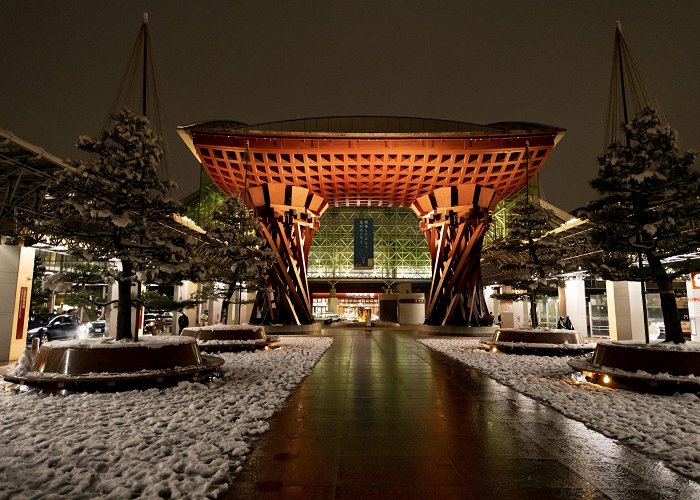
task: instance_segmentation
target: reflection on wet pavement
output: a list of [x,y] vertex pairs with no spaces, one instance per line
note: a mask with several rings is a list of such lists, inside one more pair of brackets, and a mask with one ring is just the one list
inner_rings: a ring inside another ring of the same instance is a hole
[[647,458],[526,397],[416,342],[417,331],[406,329],[373,329],[371,333],[354,329],[330,329],[323,332],[336,340],[292,397],[287,408],[270,420],[271,430],[261,438],[225,498],[282,498],[286,499],[361,498],[456,498],[630,499],[643,498],[700,498],[700,485],[671,472],[659,462]]

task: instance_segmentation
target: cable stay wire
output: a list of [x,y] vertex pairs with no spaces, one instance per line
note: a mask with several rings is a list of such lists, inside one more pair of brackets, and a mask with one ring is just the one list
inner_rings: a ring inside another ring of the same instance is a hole
[[162,151],[162,156],[158,170],[160,180],[169,180],[168,149],[161,116],[160,105],[151,38],[147,12],[145,14],[127,65],[120,82],[118,91],[102,128],[103,133],[110,127],[114,116],[123,108],[127,108],[133,112],[142,114],[148,118],[152,129],[159,139]]
[[624,144],[627,140],[624,126],[647,106],[656,109],[664,124],[668,124],[651,93],[643,80],[637,64],[624,38],[620,21],[617,21],[615,27],[615,37],[609,93],[607,119],[603,149],[607,149],[608,145],[615,143]]

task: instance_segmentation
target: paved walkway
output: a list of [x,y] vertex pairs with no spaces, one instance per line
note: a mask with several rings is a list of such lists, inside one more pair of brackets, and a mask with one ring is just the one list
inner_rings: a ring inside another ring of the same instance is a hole
[[289,401],[288,407],[270,420],[271,430],[261,438],[226,498],[247,499],[324,499],[329,498],[426,499],[536,499],[640,499],[700,498],[698,484],[674,474],[657,461],[653,461],[516,392],[416,342],[417,331],[397,329],[393,330],[332,329],[323,332],[336,340]]

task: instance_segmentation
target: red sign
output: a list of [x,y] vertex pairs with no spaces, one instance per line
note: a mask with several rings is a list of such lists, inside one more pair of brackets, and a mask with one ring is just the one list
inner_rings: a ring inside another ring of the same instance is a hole
[[19,304],[19,309],[17,322],[16,337],[17,340],[21,340],[23,338],[24,330],[24,325],[26,314],[28,287],[21,287],[20,291]]
[[700,289],[700,272],[693,272],[695,273],[691,273],[691,277],[692,287],[694,289]]

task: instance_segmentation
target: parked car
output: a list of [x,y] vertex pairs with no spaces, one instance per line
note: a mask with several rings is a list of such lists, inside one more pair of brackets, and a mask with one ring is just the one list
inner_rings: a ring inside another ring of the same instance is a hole
[[100,337],[106,335],[107,328],[106,319],[105,317],[101,317],[94,321],[86,323],[90,336],[95,337]]
[[39,338],[41,343],[57,340],[65,340],[74,339],[87,334],[87,327],[81,324],[77,316],[71,315],[59,315],[50,319],[43,325],[28,330],[27,335],[27,343],[30,344],[35,337]]
[[53,314],[45,313],[37,313],[30,311],[28,322],[28,328],[29,330],[43,326],[51,319],[55,316]]

